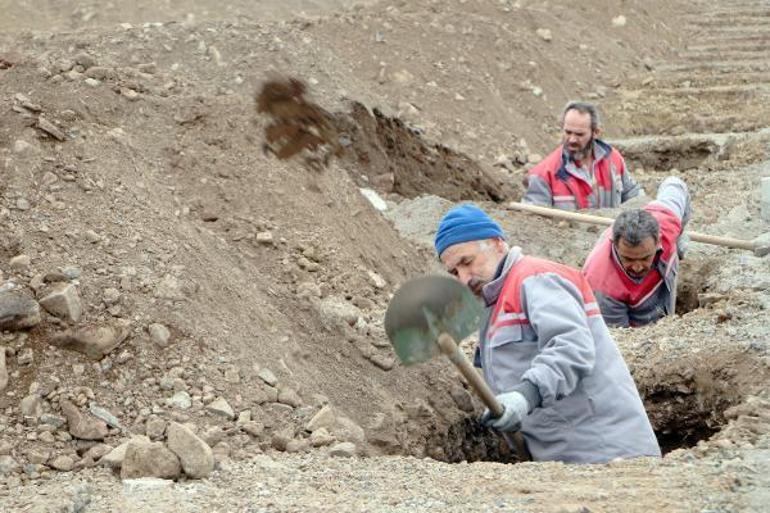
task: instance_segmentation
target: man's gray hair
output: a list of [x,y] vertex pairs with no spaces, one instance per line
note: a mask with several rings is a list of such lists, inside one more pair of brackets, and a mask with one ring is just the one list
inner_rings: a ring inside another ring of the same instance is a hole
[[589,114],[592,131],[595,131],[600,125],[600,116],[597,107],[592,103],[577,101],[569,101],[566,105],[563,111],[561,120],[563,124],[566,115],[570,110],[575,110],[583,114]]
[[618,216],[612,226],[612,238],[613,242],[616,246],[622,238],[627,245],[634,247],[640,245],[643,241],[649,237],[653,238],[656,244],[659,242],[659,223],[648,211],[641,209],[626,210]]

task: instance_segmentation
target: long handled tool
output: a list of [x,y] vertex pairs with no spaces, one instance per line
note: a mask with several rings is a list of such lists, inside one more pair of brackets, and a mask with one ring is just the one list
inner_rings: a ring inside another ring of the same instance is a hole
[[[477,330],[481,321],[482,307],[467,287],[452,279],[439,276],[426,276],[407,281],[393,296],[385,316],[385,329],[399,359],[406,365],[427,361],[440,354],[446,355],[464,377],[493,415],[497,417],[503,414],[504,408],[456,343]],[[527,461],[532,460],[522,435],[517,433],[502,433],[510,447],[516,451],[520,460]]]
[[[547,207],[515,202],[510,202],[507,207],[513,210],[539,215],[556,219],[610,226],[614,221],[614,219],[593,215],[556,209]],[[727,237],[716,236],[695,232],[687,232],[692,241],[727,247],[752,251],[757,256],[763,256],[770,253],[770,248],[765,244],[758,243],[757,241],[751,241]]]

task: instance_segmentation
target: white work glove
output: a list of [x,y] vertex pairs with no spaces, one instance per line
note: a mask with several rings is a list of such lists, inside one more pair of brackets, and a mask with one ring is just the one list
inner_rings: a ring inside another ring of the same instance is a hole
[[493,428],[502,432],[510,432],[520,430],[523,419],[527,416],[530,409],[529,403],[523,394],[517,391],[500,394],[495,397],[500,402],[504,409],[503,414],[499,417],[493,417],[490,410],[486,409],[480,419],[481,424],[487,427]]

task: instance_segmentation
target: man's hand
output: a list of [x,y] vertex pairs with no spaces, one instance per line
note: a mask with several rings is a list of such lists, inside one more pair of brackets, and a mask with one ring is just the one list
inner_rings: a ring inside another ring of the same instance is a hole
[[521,428],[521,424],[523,420],[528,414],[530,408],[527,400],[521,392],[513,391],[496,396],[497,400],[501,403],[504,408],[503,414],[499,417],[493,417],[489,409],[485,410],[480,419],[481,424],[487,427],[493,428],[502,432],[508,432],[517,431]]

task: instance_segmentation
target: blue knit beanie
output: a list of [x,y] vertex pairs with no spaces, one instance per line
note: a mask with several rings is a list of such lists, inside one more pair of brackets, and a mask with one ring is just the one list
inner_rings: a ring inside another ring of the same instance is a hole
[[447,212],[441,220],[434,241],[436,252],[440,256],[449,246],[463,242],[493,238],[505,238],[502,228],[482,210],[473,204],[464,204],[453,208]]

